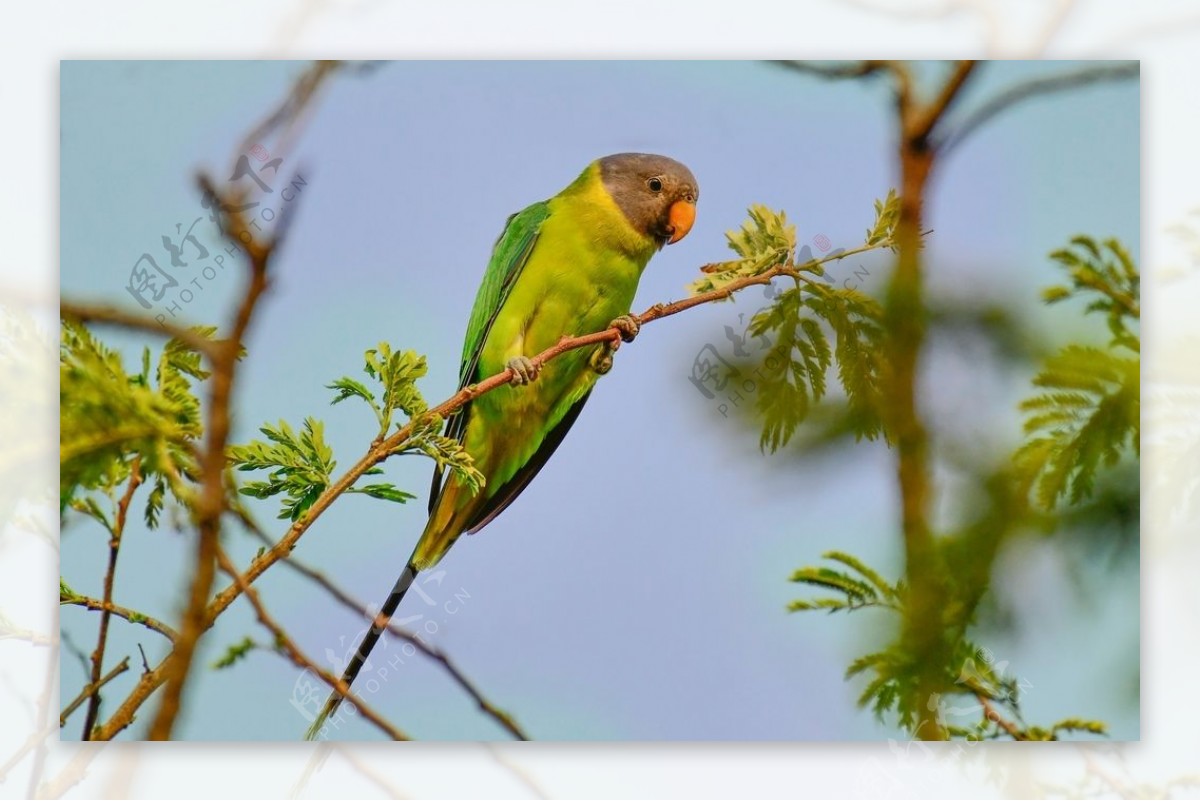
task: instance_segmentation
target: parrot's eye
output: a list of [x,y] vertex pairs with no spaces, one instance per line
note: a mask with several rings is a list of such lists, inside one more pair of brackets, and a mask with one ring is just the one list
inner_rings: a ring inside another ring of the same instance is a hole
[[648,186],[652,192],[659,192],[662,190],[663,186],[661,179],[656,177],[648,179]]

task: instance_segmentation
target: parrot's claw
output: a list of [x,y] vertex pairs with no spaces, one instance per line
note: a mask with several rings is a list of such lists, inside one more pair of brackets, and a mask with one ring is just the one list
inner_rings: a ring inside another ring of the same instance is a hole
[[602,345],[594,351],[589,359],[589,364],[592,370],[599,375],[605,375],[612,369],[613,363],[613,354],[616,349],[606,345]]
[[631,315],[623,315],[616,318],[610,323],[610,328],[618,328],[622,340],[627,343],[633,341],[640,331],[640,323]]
[[509,360],[506,365],[507,368],[512,370],[514,375],[511,381],[513,385],[521,386],[530,383],[536,379],[540,372],[540,365],[534,363],[530,358],[523,356],[517,356]]

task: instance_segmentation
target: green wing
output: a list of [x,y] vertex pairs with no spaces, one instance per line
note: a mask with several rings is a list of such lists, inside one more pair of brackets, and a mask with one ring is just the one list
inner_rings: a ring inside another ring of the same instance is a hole
[[[544,201],[532,205],[508,218],[504,229],[495,245],[469,319],[461,362],[459,390],[485,377],[477,375],[479,358],[483,345],[495,319],[532,252],[542,226],[550,213],[548,203]],[[469,414],[470,403],[462,407],[448,419],[445,435],[461,442]],[[443,472],[439,466],[434,473],[429,502],[431,514],[440,489]]]

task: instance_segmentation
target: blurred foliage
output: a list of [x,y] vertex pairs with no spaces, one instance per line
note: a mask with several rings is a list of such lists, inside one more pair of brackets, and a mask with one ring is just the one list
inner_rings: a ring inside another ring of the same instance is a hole
[[[1005,540],[1018,533],[1040,530],[1051,536],[1071,532],[1084,540],[1107,528],[1117,532],[1115,539],[1136,545],[1139,494],[1137,469],[1118,469],[1138,459],[1140,398],[1138,321],[1140,313],[1139,270],[1119,242],[1079,236],[1050,258],[1067,273],[1069,284],[1048,289],[1042,297],[1050,304],[1079,299],[1085,314],[1103,314],[1110,339],[1106,348],[1072,343],[1046,357],[1033,382],[1040,393],[1020,404],[1027,439],[1010,458],[974,477],[985,494],[968,508],[971,519],[938,534],[921,580],[923,596],[920,605],[903,581],[889,582],[855,556],[837,551],[824,554],[833,565],[800,568],[791,579],[823,593],[791,602],[790,611],[883,609],[894,618],[896,632],[889,645],[853,660],[845,675],[867,681],[857,701],[883,721],[892,719],[917,737],[930,735],[918,730],[931,710],[944,735],[968,739],[1048,740],[1071,734],[1105,734],[1104,722],[1072,717],[1044,727],[1026,724],[1021,715],[1019,683],[974,638],[977,613],[988,589],[995,557]],[[844,434],[851,406],[824,415],[826,437]]]
[[1140,443],[1140,338],[1136,329],[1140,314],[1139,271],[1129,255],[1116,239],[1098,243],[1085,235],[1072,238],[1071,245],[1050,255],[1069,274],[1070,285],[1050,287],[1043,295],[1048,304],[1076,298],[1087,301],[1086,313],[1103,313],[1111,336],[1107,349],[1072,343],[1048,358],[1033,383],[1044,391],[1020,404],[1027,417],[1024,426],[1028,439],[1013,458],[1024,486],[1032,489],[1037,503],[1050,510],[1064,497],[1074,505],[1093,493],[1096,473],[1103,466],[1114,467],[1129,449],[1137,453]]
[[227,647],[222,656],[213,662],[211,667],[216,670],[228,668],[233,666],[248,656],[251,651],[262,647],[252,638],[248,636],[239,641]]
[[[60,515],[70,509],[94,519],[112,533],[115,523],[119,490],[129,479],[135,458],[142,476],[152,487],[143,511],[147,527],[156,529],[167,494],[186,506],[191,495],[189,484],[197,473],[195,448],[202,432],[201,404],[195,393],[195,385],[209,376],[201,365],[201,355],[178,339],[168,340],[155,364],[149,348],[143,349],[138,372],[129,373],[120,356],[80,324],[64,321],[61,327],[60,362]],[[196,327],[194,332],[211,338],[214,328]]]
[[[953,636],[948,660],[937,667],[941,673],[942,692],[928,702],[936,705],[937,717],[950,736],[970,740],[1003,739],[1028,740],[1055,740],[1067,733],[1106,734],[1104,722],[1080,718],[1065,718],[1045,727],[1026,724],[1020,708],[1021,680],[1005,672],[1006,664],[998,663],[991,651],[967,638],[961,616],[952,605],[947,608],[943,629]],[[848,553],[827,552],[822,557],[835,563],[835,567],[806,567],[795,572],[790,580],[828,593],[822,596],[795,600],[789,604],[789,611],[855,611],[873,607],[897,616],[900,624],[910,615],[908,590],[902,580],[892,583]],[[919,718],[920,682],[927,667],[903,637],[885,649],[857,657],[846,670],[846,679],[863,676],[867,681],[857,701],[860,706],[870,708],[881,723],[893,714],[901,726],[914,731]]]

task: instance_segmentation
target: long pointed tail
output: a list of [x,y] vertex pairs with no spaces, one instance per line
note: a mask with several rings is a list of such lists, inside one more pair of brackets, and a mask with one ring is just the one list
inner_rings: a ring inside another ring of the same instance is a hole
[[[397,580],[388,598],[382,607],[373,624],[343,673],[341,678],[347,687],[351,686],[368,657],[385,630],[390,620],[414,581],[419,572],[411,556],[409,561]],[[330,695],[322,710],[306,733],[305,740],[313,740],[317,738],[330,715],[335,712],[343,699],[335,690]]]

